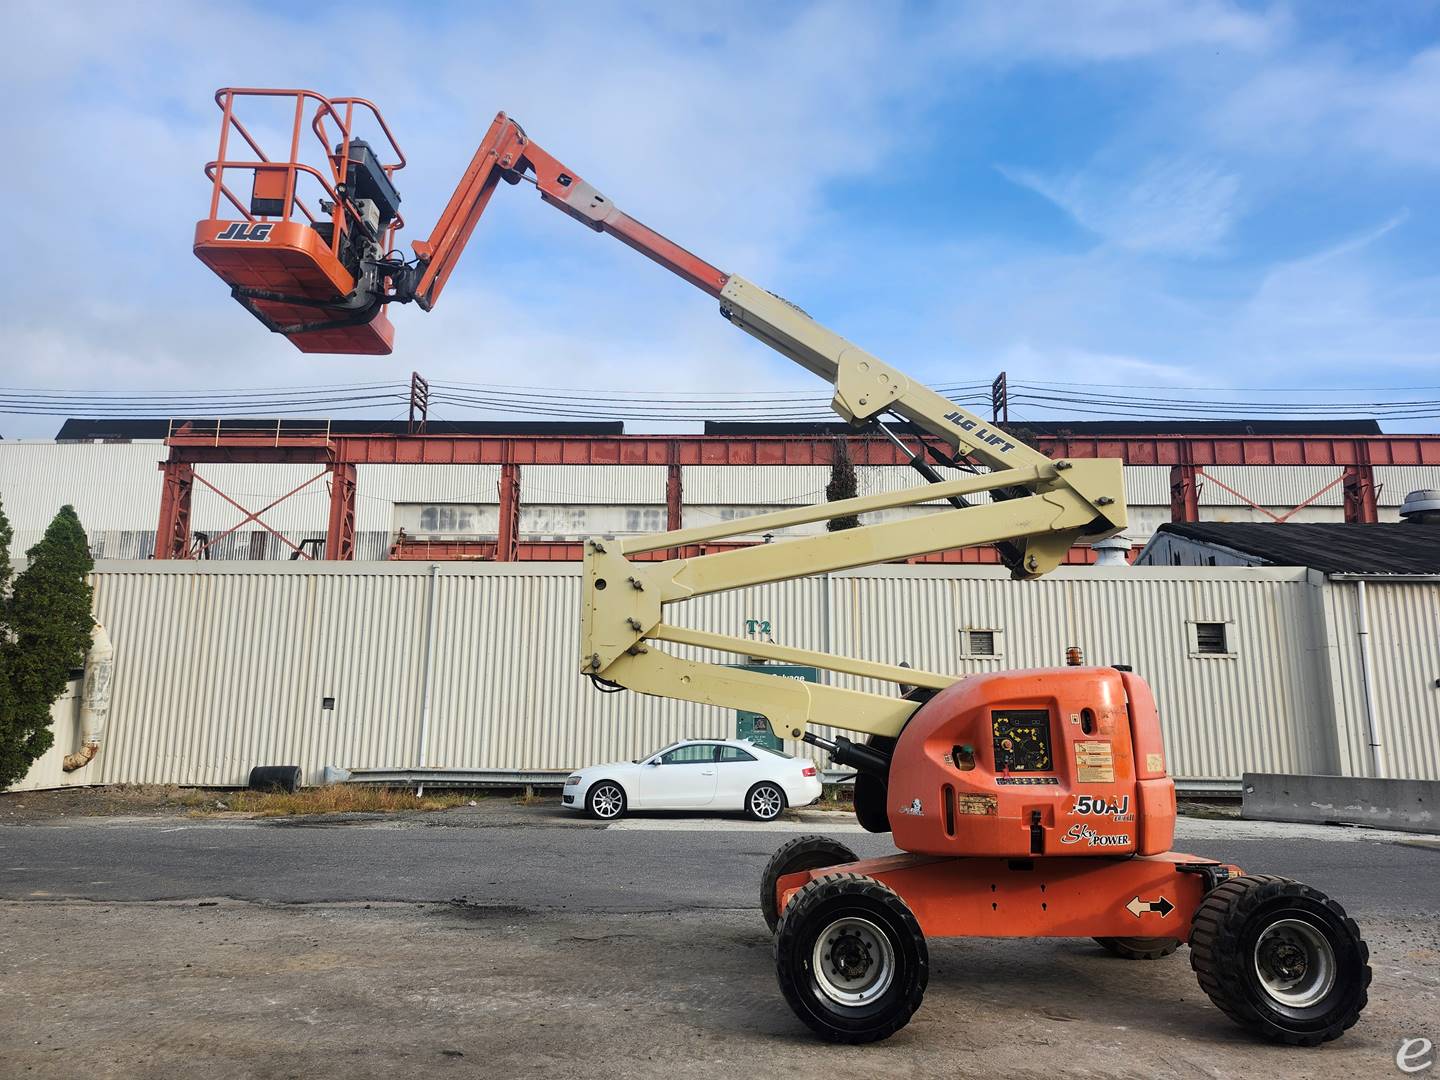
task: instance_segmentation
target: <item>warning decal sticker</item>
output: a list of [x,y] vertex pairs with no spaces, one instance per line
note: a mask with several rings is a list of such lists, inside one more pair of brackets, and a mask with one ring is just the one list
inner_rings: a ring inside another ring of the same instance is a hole
[[955,809],[957,814],[974,815],[995,815],[998,811],[998,799],[995,795],[975,794],[957,794],[955,798]]
[[1076,780],[1080,783],[1113,783],[1115,778],[1111,743],[1107,741],[1077,741],[1074,745],[1076,769]]

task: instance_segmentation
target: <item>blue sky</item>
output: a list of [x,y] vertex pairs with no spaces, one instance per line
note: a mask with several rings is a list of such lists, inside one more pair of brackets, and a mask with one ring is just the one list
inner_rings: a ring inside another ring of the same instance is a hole
[[[412,236],[428,230],[494,111],[502,108],[619,205],[722,267],[763,283],[898,367],[932,383],[987,380],[1003,367],[1015,378],[1164,387],[1404,387],[1440,385],[1440,109],[1440,17],[1434,4],[1233,4],[1215,1],[1009,3],[347,5],[345,22],[360,40],[337,44],[333,17],[289,4],[11,5],[11,62],[0,74],[12,258],[0,336],[6,386],[88,390],[285,386],[405,378],[413,367],[433,379],[627,391],[821,391],[810,377],[722,322],[709,299],[539,203],[529,188],[502,188],[435,312],[397,311],[397,352],[389,358],[305,358],[247,317],[188,249],[209,197],[200,167],[214,154],[219,118],[210,96],[219,85],[300,85],[377,100],[411,159],[401,185]],[[55,420],[0,417],[6,437],[51,435]]]

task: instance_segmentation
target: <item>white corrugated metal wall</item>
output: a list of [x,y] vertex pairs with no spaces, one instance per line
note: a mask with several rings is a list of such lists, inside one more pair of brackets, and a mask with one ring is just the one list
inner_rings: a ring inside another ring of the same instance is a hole
[[[97,614],[116,644],[115,692],[105,746],[93,765],[65,779],[75,783],[241,784],[253,764],[300,763],[313,781],[325,764],[376,768],[565,769],[586,762],[638,755],[676,737],[732,731],[732,713],[633,694],[599,695],[577,673],[580,570],[569,564],[428,564],[162,563],[105,563],[95,573]],[[1090,663],[1131,663],[1156,686],[1174,774],[1185,779],[1235,779],[1244,771],[1365,772],[1350,586],[1288,569],[1063,568],[1038,581],[1015,584],[991,567],[887,566],[706,597],[671,608],[675,622],[730,633],[740,632],[746,618],[766,618],[783,644],[962,672],[1055,664],[1069,645],[1082,646]],[[1372,587],[1371,615],[1389,734],[1392,775],[1434,775],[1437,695],[1423,696],[1440,658],[1440,583]],[[1189,622],[1222,621],[1232,627],[1232,657],[1192,654]],[[999,630],[997,659],[965,658],[959,632],[968,628]],[[435,626],[430,664],[424,662],[428,618]],[[421,751],[427,669],[431,706]]]
[[[904,568],[932,573],[894,573],[888,567],[836,579],[837,652],[967,672],[1056,665],[1069,645],[1081,646],[1088,663],[1129,663],[1153,684],[1162,714],[1172,771],[1185,778],[1229,779],[1264,762],[1268,771],[1327,771],[1333,762],[1333,735],[1314,719],[1324,708],[1310,676],[1309,596],[1304,571],[1240,571],[1222,574],[1156,568],[1137,573],[1093,568],[1056,572],[1034,582],[1012,583],[998,567],[962,574],[933,573],[945,567]],[[1232,626],[1233,655],[1198,655],[1191,652],[1189,623],[1222,622]],[[1000,630],[1000,655],[993,659],[959,658],[960,628]]]
[[[1385,776],[1440,780],[1440,583],[1404,583],[1366,578],[1364,588],[1376,729]],[[1334,579],[1324,587],[1325,609],[1334,658],[1331,665],[1341,768],[1351,775],[1374,776],[1369,745],[1359,632],[1359,581]]]

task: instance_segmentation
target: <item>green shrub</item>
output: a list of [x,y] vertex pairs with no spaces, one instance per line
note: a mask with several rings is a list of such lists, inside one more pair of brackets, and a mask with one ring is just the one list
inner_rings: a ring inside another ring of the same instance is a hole
[[[94,624],[91,617],[92,591],[87,578],[93,566],[86,535],[73,507],[67,505],[53,518],[42,539],[27,552],[27,568],[15,578],[8,598],[0,601],[0,790],[22,778],[33,762],[53,744],[50,709],[76,671],[83,668]],[[0,508],[0,597],[12,576],[8,547],[13,534]]]

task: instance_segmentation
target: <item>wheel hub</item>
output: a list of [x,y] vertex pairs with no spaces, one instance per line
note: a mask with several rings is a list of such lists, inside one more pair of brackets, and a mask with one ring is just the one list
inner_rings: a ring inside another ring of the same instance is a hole
[[863,941],[858,933],[846,931],[839,934],[833,942],[828,957],[834,974],[848,980],[862,978],[869,969],[872,963],[870,947]]
[[832,922],[817,936],[813,950],[811,968],[819,995],[837,1005],[854,1008],[870,1005],[886,993],[894,980],[897,966],[894,948],[889,938],[879,926],[867,919],[856,917],[843,917]]
[[1270,970],[1283,979],[1296,982],[1305,975],[1309,966],[1304,950],[1289,942],[1276,942],[1268,946],[1265,961]]
[[1308,1008],[1321,1001],[1335,985],[1338,967],[1333,947],[1321,930],[1307,921],[1292,918],[1279,920],[1267,927],[1256,940],[1253,956],[1254,971],[1265,993],[1279,1006],[1292,1009]]

